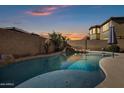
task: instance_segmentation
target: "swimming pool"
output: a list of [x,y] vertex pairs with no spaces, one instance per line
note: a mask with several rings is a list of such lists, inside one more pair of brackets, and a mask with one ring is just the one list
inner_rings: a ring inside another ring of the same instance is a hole
[[[1,81],[0,87],[14,87],[22,83],[38,76],[39,74],[42,79],[42,75],[46,74],[45,75],[45,77],[48,78],[46,82],[50,80],[53,81],[55,80],[56,81],[56,85],[53,84],[50,86],[50,81],[49,84],[44,82],[44,83],[41,82],[42,84],[41,88],[42,87],[94,87],[102,81],[104,80],[105,76],[102,70],[100,69],[99,64],[99,60],[104,57],[100,54],[92,53],[84,54],[77,53],[70,55],[62,54],[54,56],[41,58],[27,60],[23,61],[13,64],[6,66],[7,67],[0,68],[0,83]],[[70,85],[68,86],[61,85],[62,83],[62,78],[61,80],[61,84],[59,79],[57,82],[56,74],[58,78],[58,79],[63,77],[63,79],[69,79],[68,77],[70,77],[71,78]],[[65,78],[64,76],[66,72],[66,76],[69,75],[69,76]],[[60,75],[64,74],[63,75],[63,76]],[[77,73],[77,78],[76,76]],[[42,80],[44,81],[44,79]],[[77,86],[76,84],[77,82]],[[76,74],[73,74],[74,73]],[[53,77],[55,78],[52,78]],[[2,85],[3,84],[5,85]],[[88,85],[85,85],[86,84]]]

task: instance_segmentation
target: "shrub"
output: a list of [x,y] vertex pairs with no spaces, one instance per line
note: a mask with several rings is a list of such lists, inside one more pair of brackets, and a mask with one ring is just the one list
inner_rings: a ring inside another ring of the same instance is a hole
[[66,37],[62,36],[62,34],[60,33],[54,32],[50,34],[49,35],[50,39],[52,43],[53,43],[55,47],[55,51],[59,51],[64,49],[67,45],[67,41],[70,40]]
[[106,49],[105,47],[105,51],[112,52],[120,52],[120,47],[117,45],[109,45]]

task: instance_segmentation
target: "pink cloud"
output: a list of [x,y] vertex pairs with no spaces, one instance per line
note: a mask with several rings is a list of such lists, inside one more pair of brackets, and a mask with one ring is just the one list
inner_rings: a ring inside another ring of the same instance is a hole
[[55,6],[48,6],[50,7],[46,7],[42,10],[49,11],[53,11],[57,9],[57,7]]
[[33,16],[47,16],[52,14],[52,12],[35,12],[27,11],[27,14],[29,14]]
[[33,16],[46,16],[51,15],[57,11],[58,9],[68,7],[68,5],[54,5],[52,6],[44,6],[34,10],[28,11],[25,13]]

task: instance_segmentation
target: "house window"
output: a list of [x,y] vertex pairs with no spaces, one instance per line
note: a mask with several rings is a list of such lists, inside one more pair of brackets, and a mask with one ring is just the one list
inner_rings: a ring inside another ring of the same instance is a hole
[[97,33],[100,33],[100,29],[98,27],[97,29]]
[[93,28],[93,34],[97,33],[96,32],[96,28]]
[[103,25],[102,30],[102,32],[108,31],[109,29],[109,23],[105,23],[107,24]]
[[92,35],[92,28],[90,31],[90,35]]

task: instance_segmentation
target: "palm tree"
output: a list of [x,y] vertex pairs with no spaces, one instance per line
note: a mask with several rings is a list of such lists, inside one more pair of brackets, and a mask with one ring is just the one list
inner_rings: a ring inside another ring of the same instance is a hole
[[50,39],[54,45],[55,47],[55,51],[59,51],[63,49],[64,49],[65,45],[66,47],[67,41],[68,39],[65,37],[61,35],[63,34],[54,32],[50,34],[49,35]]
[[69,42],[69,38],[62,36],[61,35],[62,43],[62,48],[65,48],[67,45],[68,40]]

